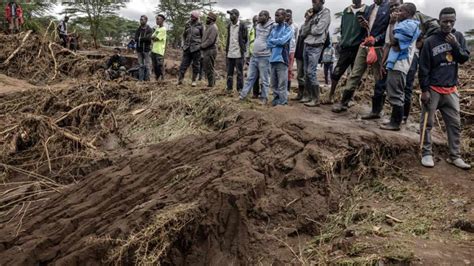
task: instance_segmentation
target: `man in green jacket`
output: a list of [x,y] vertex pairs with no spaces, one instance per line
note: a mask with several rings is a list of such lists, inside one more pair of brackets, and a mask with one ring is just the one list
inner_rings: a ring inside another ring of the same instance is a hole
[[341,40],[339,45],[340,49],[339,58],[331,76],[331,88],[329,98],[325,103],[332,104],[334,100],[335,91],[339,81],[346,71],[349,66],[353,66],[360,45],[367,33],[365,29],[363,29],[358,20],[358,17],[364,15],[368,8],[365,4],[362,4],[362,0],[352,0],[353,4],[344,9],[341,21]]
[[165,16],[160,13],[156,18],[157,27],[154,32],[152,36],[152,40],[153,44],[152,51],[151,55],[153,68],[157,81],[161,79],[162,81],[164,78],[164,55],[166,46],[167,32],[164,26]]

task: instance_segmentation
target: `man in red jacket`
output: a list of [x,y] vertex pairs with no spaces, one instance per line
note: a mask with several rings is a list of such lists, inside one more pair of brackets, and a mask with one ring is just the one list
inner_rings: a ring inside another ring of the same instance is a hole
[[22,25],[24,21],[23,20],[23,11],[21,7],[15,0],[9,2],[6,6],[5,11],[6,16],[5,16],[7,20],[9,25],[9,29],[10,33],[18,33],[19,31],[20,25]]

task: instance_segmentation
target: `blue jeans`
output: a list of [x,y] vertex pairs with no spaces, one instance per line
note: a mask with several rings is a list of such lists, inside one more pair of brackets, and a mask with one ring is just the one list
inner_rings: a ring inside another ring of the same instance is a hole
[[306,82],[306,86],[317,86],[319,85],[317,77],[317,72],[319,61],[322,51],[323,46],[316,47],[305,45],[304,54],[303,52],[304,60],[304,66]]
[[272,102],[272,106],[281,105],[286,105],[288,102],[288,88],[287,90],[288,82],[288,66],[284,63],[280,62],[271,63],[271,87],[273,88],[273,92],[274,98]]
[[243,89],[240,93],[240,98],[243,99],[245,98],[253,87],[255,83],[260,77],[261,87],[261,99],[266,100],[268,99],[269,80],[270,74],[270,63],[269,61],[270,57],[254,57],[252,56],[250,61],[247,79],[245,85]]
[[140,66],[139,73],[139,80],[142,81],[146,81],[150,80],[151,68],[151,57],[150,52],[137,52],[138,58],[138,62]]

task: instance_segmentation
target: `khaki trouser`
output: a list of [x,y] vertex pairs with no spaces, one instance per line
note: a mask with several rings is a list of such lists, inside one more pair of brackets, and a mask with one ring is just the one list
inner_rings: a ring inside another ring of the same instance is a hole
[[19,18],[17,17],[12,17],[11,22],[9,22],[9,28],[10,32],[16,31],[17,33],[19,30]]
[[[369,48],[365,47],[360,47],[357,54],[356,58],[354,62],[354,66],[348,79],[343,93],[342,104],[347,105],[361,84],[362,78],[368,67],[367,62],[367,57]],[[383,54],[383,47],[375,47],[378,59],[376,63],[371,66],[374,77],[376,82],[383,78],[380,71],[382,66]]]

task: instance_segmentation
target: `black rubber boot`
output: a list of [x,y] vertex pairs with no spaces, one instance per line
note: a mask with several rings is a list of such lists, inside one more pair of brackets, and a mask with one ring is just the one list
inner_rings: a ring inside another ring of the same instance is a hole
[[406,101],[405,99],[404,108],[403,123],[406,123],[408,119],[411,109],[411,101]]
[[400,130],[400,126],[402,122],[404,111],[403,106],[392,106],[392,112],[390,120],[390,123],[389,123],[385,125],[381,125],[380,128],[383,130],[395,131],[399,131]]
[[298,92],[296,97],[291,99],[293,101],[299,101],[303,98],[304,90],[304,86],[300,85],[298,87]]
[[310,107],[316,107],[320,105],[319,98],[319,86],[317,85],[313,85],[311,86],[312,96],[312,100],[310,102],[306,103],[305,102],[305,106]]
[[372,111],[368,114],[361,117],[364,120],[370,120],[379,119],[382,117],[382,113],[385,97],[383,96],[379,97],[375,97],[375,95],[372,100]]
[[291,92],[291,81],[288,81],[287,86],[288,92]]
[[312,100],[314,96],[313,97],[313,92],[311,88],[311,85],[305,84],[305,89],[306,95],[304,95],[302,99],[301,98],[300,103],[307,103],[311,101],[312,101]]

